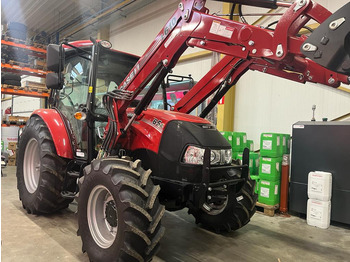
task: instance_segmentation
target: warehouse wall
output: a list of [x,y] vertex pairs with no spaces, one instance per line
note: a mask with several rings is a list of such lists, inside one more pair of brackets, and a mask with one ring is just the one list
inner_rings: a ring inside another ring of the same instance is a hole
[[[259,136],[261,132],[279,132],[290,133],[292,124],[300,120],[310,120],[312,116],[311,106],[316,104],[316,120],[326,117],[332,119],[346,113],[350,112],[349,93],[318,85],[310,84],[305,85],[256,72],[249,72],[237,83],[234,122],[234,131],[246,131],[249,139],[253,139],[255,143],[255,148],[258,148]],[[135,13],[130,17],[126,17],[111,25],[110,39],[115,49],[142,55],[177,7],[179,0],[163,1],[159,0]],[[197,81],[211,68],[211,56],[182,62],[174,69],[174,73],[183,74],[191,74]],[[319,0],[318,2],[333,11],[337,9],[347,2],[346,0],[337,1]],[[206,1],[211,13],[222,11],[222,3],[213,1]],[[247,18],[248,22],[252,22],[257,18]],[[199,51],[191,49],[185,54]],[[266,8],[257,11],[255,7],[254,11],[266,12]],[[245,6],[243,10],[250,11]]]

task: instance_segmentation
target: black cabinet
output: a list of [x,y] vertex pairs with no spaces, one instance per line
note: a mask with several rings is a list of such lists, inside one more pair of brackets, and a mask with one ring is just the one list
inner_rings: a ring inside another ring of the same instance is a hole
[[290,187],[289,209],[299,213],[306,214],[307,208],[307,191],[308,173],[311,171],[323,171],[332,173],[331,221],[333,221],[350,224],[350,122],[344,121],[342,122],[299,122],[293,125],[292,142],[291,174]]

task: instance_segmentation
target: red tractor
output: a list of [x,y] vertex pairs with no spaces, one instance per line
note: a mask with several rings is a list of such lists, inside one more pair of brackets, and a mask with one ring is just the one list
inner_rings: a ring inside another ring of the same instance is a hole
[[[204,118],[228,90],[249,68],[303,83],[307,81],[338,87],[341,82],[349,84],[350,64],[350,19],[346,18],[350,11],[350,3],[333,14],[321,6],[309,0],[299,0],[292,4],[278,3],[274,0],[226,1],[270,8],[281,6],[288,8],[274,29],[257,27],[208,14],[204,0],[182,0],[173,15],[141,58],[113,50],[108,41],[81,41],[59,45],[49,45],[47,55],[48,69],[54,72],[47,75],[47,86],[51,89],[50,109],[42,109],[34,111],[20,138],[17,167],[18,190],[23,206],[28,213],[37,214],[51,213],[67,207],[75,197],[78,201],[78,234],[82,237],[83,249],[92,261],[150,261],[157,250],[164,229],[161,225],[161,219],[166,209],[171,211],[187,208],[199,223],[218,232],[235,230],[247,224],[255,211],[256,198],[253,181],[249,179],[248,169],[249,153],[247,148],[244,152],[242,164],[233,164],[230,145],[209,121]],[[187,47],[199,47],[226,55],[178,101],[169,106],[166,96],[165,79]],[[299,35],[299,31],[311,18],[322,24],[311,36]],[[150,109],[149,105],[159,89],[163,92],[163,108],[168,110]],[[213,93],[213,99],[198,117],[189,114]]]

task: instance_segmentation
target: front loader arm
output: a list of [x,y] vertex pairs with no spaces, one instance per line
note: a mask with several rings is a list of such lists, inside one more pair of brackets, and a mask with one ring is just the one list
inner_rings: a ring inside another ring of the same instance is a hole
[[[189,45],[214,51],[227,55],[206,74],[175,106],[175,111],[189,113],[220,87],[220,85],[230,72],[229,80],[214,102],[218,102],[220,99],[239,79],[247,70],[256,70],[283,78],[302,83],[309,82],[325,84],[334,87],[338,87],[342,81],[344,83],[349,83],[349,78],[345,75],[329,70],[308,59],[307,60],[300,50],[303,43],[307,38],[306,36],[297,36],[298,32],[311,18],[320,23],[324,22],[331,14],[329,11],[320,5],[311,1],[304,1],[304,5],[299,4],[303,1],[296,1],[284,14],[279,21],[276,27],[275,31],[268,30],[232,21],[203,14],[200,29],[195,31],[193,35],[195,37],[188,41]],[[205,25],[213,25],[213,22],[227,28],[234,28],[234,32],[230,41],[219,39],[208,38],[205,33],[213,28],[205,28]],[[234,61],[239,61],[239,58],[247,60],[237,66]],[[201,116],[205,116],[207,112],[203,112]],[[209,111],[210,108],[204,110]]]
[[[205,8],[205,1],[199,0],[182,0],[175,12],[150,46],[115,92],[128,93],[128,99],[118,99],[114,101],[113,110],[118,129],[114,144],[143,110],[147,107],[156,90],[156,86],[175,65],[183,52],[189,47],[196,47],[207,50],[218,52],[225,55],[218,64],[211,69],[175,106],[173,110],[181,112],[188,113],[215,91],[219,90],[216,95],[216,99],[220,98],[248,70],[257,70],[284,78],[303,83],[307,81],[324,84],[334,87],[339,86],[341,82],[349,84],[349,78],[345,75],[339,74],[320,66],[311,60],[306,58],[300,50],[307,37],[297,35],[301,28],[311,19],[321,23],[325,21],[331,14],[328,10],[310,0],[298,0],[289,7],[279,21],[274,31],[226,19],[208,14],[209,10]],[[126,115],[126,109],[131,102],[151,81],[153,85],[135,110],[134,116],[129,121]],[[289,5],[283,2],[282,6]]]

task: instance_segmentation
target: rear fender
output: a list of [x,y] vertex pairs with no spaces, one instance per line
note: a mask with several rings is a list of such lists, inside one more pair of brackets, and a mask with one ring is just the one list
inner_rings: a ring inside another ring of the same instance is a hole
[[54,109],[39,109],[34,111],[32,115],[36,115],[40,117],[44,121],[48,128],[52,137],[56,150],[58,156],[70,159],[73,159],[73,154],[72,147],[70,141],[69,136],[63,121],[59,113]]

